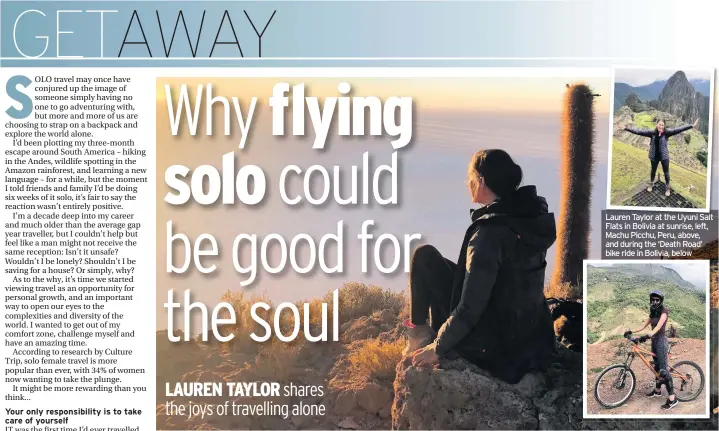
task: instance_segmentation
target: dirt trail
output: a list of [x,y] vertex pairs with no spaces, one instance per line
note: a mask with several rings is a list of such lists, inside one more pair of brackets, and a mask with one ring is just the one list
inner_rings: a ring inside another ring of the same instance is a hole
[[[627,344],[626,340],[616,340],[588,345],[587,350],[587,414],[616,415],[659,415],[706,414],[706,396],[709,389],[706,377],[707,369],[705,361],[706,355],[706,344],[704,340],[686,339],[670,339],[678,343],[671,349],[670,364],[685,360],[693,361],[701,367],[705,375],[705,384],[701,394],[695,400],[688,402],[681,402],[669,411],[665,411],[660,408],[662,404],[666,402],[666,389],[662,387],[663,397],[646,398],[645,394],[653,387],[653,375],[637,357],[631,366],[637,378],[636,387],[630,399],[622,406],[612,409],[606,409],[597,403],[593,391],[595,381],[601,370],[612,364],[624,362],[625,356],[617,356],[618,348],[622,343]],[[647,341],[642,347],[650,350],[650,345]]]

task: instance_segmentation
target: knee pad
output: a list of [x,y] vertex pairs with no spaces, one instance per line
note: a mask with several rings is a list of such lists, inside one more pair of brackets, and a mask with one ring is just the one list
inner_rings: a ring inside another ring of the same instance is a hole
[[666,370],[663,369],[659,371],[659,374],[661,378],[666,380],[668,376],[668,374]]

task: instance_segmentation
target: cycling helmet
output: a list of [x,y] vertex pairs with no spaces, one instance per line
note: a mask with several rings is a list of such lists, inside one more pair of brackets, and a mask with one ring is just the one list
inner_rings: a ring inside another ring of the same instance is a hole
[[652,290],[649,295],[651,301],[652,298],[656,297],[660,300],[658,304],[652,303],[650,303],[651,308],[654,310],[660,309],[663,305],[664,296],[661,291],[657,290]]

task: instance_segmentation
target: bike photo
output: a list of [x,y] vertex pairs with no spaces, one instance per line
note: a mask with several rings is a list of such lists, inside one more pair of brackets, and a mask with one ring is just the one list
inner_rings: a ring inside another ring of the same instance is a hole
[[655,262],[598,261],[585,263],[585,417],[705,417],[709,416],[708,373],[708,261],[660,263]]
[[[701,393],[705,384],[704,373],[699,365],[691,361],[680,361],[673,365],[667,364],[668,372],[663,369],[657,371],[657,355],[638,346],[646,340],[645,336],[633,338],[629,332],[626,336],[631,345],[626,354],[624,362],[612,365],[608,367],[600,373],[594,385],[594,396],[597,402],[606,408],[614,408],[623,405],[633,394],[636,388],[636,375],[631,367],[633,360],[637,357],[643,365],[651,369],[654,375],[657,388],[652,388],[646,396],[651,397],[662,397],[661,386],[673,387],[666,403],[661,406],[663,410],[671,409],[680,402],[687,402],[696,399]],[[669,342],[670,347],[676,344]]]

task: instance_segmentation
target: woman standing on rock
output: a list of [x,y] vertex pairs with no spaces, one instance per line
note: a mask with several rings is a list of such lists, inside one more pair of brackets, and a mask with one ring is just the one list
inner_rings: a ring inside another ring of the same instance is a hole
[[664,298],[663,294],[658,290],[654,290],[649,294],[650,302],[649,316],[645,321],[642,327],[635,331],[628,331],[624,333],[624,337],[629,337],[633,333],[640,332],[650,325],[652,329],[651,334],[639,337],[639,341],[642,342],[651,338],[652,342],[651,349],[654,354],[654,368],[661,378],[655,382],[657,386],[645,395],[650,398],[662,396],[661,391],[661,385],[663,384],[667,387],[668,398],[666,402],[661,408],[667,410],[673,408],[678,402],[674,393],[672,379],[668,371],[668,359],[669,343],[666,334],[666,326],[668,319],[669,309],[665,307],[663,302]]
[[436,366],[441,358],[463,357],[507,382],[517,383],[525,373],[542,367],[555,342],[552,319],[544,297],[544,288],[547,250],[556,240],[555,216],[549,212],[546,200],[538,194],[535,186],[519,187],[522,179],[522,170],[504,150],[493,149],[476,152],[469,165],[467,186],[473,203],[481,204],[480,208],[471,212],[471,223],[466,232],[457,263],[444,258],[436,248],[425,244],[414,251],[409,278],[411,317],[405,324],[408,328],[409,338],[405,354],[411,354],[413,364],[420,366]]
[[674,128],[665,128],[664,120],[659,119],[657,122],[655,129],[639,129],[629,126],[625,126],[624,130],[640,136],[649,137],[650,141],[648,157],[651,163],[651,167],[650,184],[646,191],[652,192],[656,173],[659,163],[662,164],[665,180],[666,189],[665,196],[670,196],[670,183],[668,139],[675,135],[696,127],[698,123],[698,119],[691,125],[685,125]]

